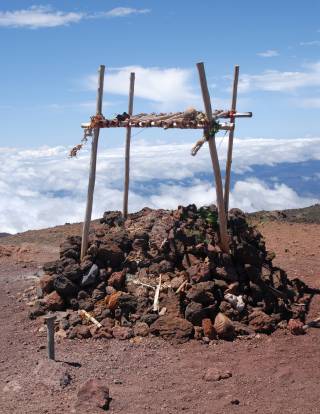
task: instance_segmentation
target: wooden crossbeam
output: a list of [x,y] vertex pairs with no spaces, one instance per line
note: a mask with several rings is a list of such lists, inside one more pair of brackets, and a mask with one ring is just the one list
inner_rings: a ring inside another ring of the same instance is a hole
[[[195,111],[194,117],[189,116],[188,112],[183,112],[164,114],[142,114],[129,116],[129,114],[119,115],[118,118],[108,119],[101,116],[92,117],[91,122],[81,124],[81,128],[88,129],[97,127],[100,128],[117,128],[121,127],[128,128],[144,128],[157,127],[167,129],[171,128],[188,129],[198,129],[209,128],[213,122],[207,119],[206,115],[199,111]],[[213,118],[216,122],[220,119],[233,118],[243,118],[252,117],[252,112],[239,112],[216,110],[213,114]],[[219,129],[224,130],[230,130],[234,127],[232,122],[230,123],[219,123]],[[122,118],[127,116],[126,120]]]

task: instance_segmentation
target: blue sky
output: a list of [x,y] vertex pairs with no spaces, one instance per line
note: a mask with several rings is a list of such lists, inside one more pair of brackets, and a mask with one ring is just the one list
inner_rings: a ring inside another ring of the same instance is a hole
[[[55,1],[48,4],[24,1],[2,0],[0,7],[0,44],[3,62],[0,68],[0,114],[2,121],[2,142],[13,146],[70,145],[77,142],[81,132],[78,124],[87,120],[94,110],[95,84],[86,82],[102,63],[109,68],[124,68],[128,66],[138,66],[149,70],[152,78],[154,68],[160,69],[157,76],[161,78],[161,70],[177,68],[178,90],[172,90],[172,95],[179,97],[167,105],[168,109],[184,109],[189,104],[187,90],[199,97],[199,89],[195,63],[204,60],[213,100],[213,106],[226,106],[230,98],[229,91],[233,66],[238,63],[243,84],[239,94],[239,110],[253,110],[253,120],[241,120],[237,127],[237,137],[299,137],[319,135],[319,127],[316,121],[320,107],[320,3],[316,1],[276,1],[260,2],[249,0],[241,2],[230,0],[226,6],[217,1],[207,0],[196,3],[189,1],[121,1],[117,0],[63,1]],[[135,110],[154,110],[166,108],[166,95],[157,97],[159,91],[151,88],[148,100],[136,97]],[[104,113],[110,115],[127,108],[127,96],[116,93],[119,85],[115,85],[113,93],[106,93]],[[122,139],[122,134],[108,131],[112,144]],[[146,136],[168,139],[166,135],[158,131]],[[138,89],[143,80],[138,70],[136,84]],[[180,133],[173,136],[182,140],[186,137]],[[190,102],[201,104],[201,99]]]
[[[2,0],[0,4],[0,44],[2,59],[0,67],[0,107],[1,129],[0,152],[0,230],[13,232],[83,219],[88,169],[89,144],[76,160],[67,158],[68,149],[80,142],[82,135],[80,124],[89,120],[95,109],[96,75],[99,64],[106,64],[104,113],[108,118],[127,109],[129,72],[136,71],[134,112],[169,111],[183,110],[190,106],[202,109],[202,103],[196,67],[197,62],[204,61],[214,108],[229,109],[234,64],[240,65],[238,110],[253,112],[253,119],[239,119],[236,128],[235,159],[230,204],[248,210],[300,207],[320,201],[320,138],[319,123],[320,101],[320,3],[316,0],[292,0],[260,2],[251,0],[220,2],[214,0],[192,1],[144,0],[95,0],[36,2],[12,0]],[[196,157],[190,157],[190,148],[199,137],[199,132],[147,129],[132,132],[132,175],[129,209],[133,211],[145,206],[174,208],[177,204],[195,202],[199,204],[214,202],[211,170],[207,150],[204,146]],[[120,209],[122,203],[123,149],[125,134],[123,130],[105,130],[101,133],[94,217],[100,217],[105,209]],[[228,139],[220,136],[217,140],[223,173]]]

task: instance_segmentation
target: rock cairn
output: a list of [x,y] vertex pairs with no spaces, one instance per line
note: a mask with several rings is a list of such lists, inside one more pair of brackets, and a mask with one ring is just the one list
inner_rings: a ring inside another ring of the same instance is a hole
[[[272,264],[273,252],[267,252],[263,238],[256,228],[248,225],[245,215],[238,209],[230,210],[229,218],[230,254],[223,253],[218,246],[217,210],[215,206],[203,207],[198,210],[194,204],[173,211],[144,209],[132,215],[124,222],[120,212],[105,212],[100,224],[90,236],[88,253],[80,263],[81,238],[77,236],[68,237],[60,246],[60,260],[45,264],[43,268],[45,273],[39,280],[40,297],[30,314],[31,319],[51,311],[60,311],[59,329],[67,338],[109,338],[128,339],[134,336],[154,335],[182,341],[192,338],[207,340],[218,339],[233,340],[236,336],[257,333],[271,333],[278,328],[285,328],[290,319],[304,321],[310,298],[310,289],[299,279],[289,280],[285,272]],[[99,323],[93,324],[83,313],[88,313]]]

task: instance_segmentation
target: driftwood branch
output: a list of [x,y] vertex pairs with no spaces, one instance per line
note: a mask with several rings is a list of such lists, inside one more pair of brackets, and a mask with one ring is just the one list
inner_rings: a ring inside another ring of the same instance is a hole
[[[230,186],[231,174],[232,154],[233,150],[234,128],[229,132],[228,148],[226,166],[225,184],[224,197],[224,206],[226,215],[228,218],[229,200]],[[239,66],[235,66],[234,72],[233,91],[232,98],[231,111],[236,112],[237,94],[239,74]],[[234,116],[230,117],[230,122],[234,121]]]
[[[89,180],[88,185],[87,200],[85,216],[82,233],[81,256],[81,260],[86,255],[88,244],[88,238],[91,219],[92,211],[94,188],[95,184],[96,170],[97,153],[99,134],[100,130],[98,126],[94,130],[94,135],[93,137],[91,150],[90,169]],[[102,112],[102,102],[103,94],[104,78],[105,66],[101,65],[99,69],[98,89],[97,94],[97,99],[96,110],[97,116],[101,116]]]
[[[210,154],[215,178],[215,182],[217,202],[218,207],[219,223],[220,235],[221,243],[221,247],[224,252],[229,252],[229,243],[227,229],[227,224],[225,212],[224,207],[224,202],[221,173],[215,141],[215,135],[211,136],[209,131],[209,127],[204,127],[204,135],[209,145]],[[204,104],[208,121],[211,123],[213,119],[213,115],[211,105],[210,97],[208,89],[204,66],[202,62],[197,64],[197,65]]]
[[[123,211],[123,215],[124,219],[127,219],[128,211],[128,194],[129,190],[130,168],[130,154],[131,132],[131,126],[128,126],[126,132],[126,136],[125,159],[125,173],[124,188]],[[129,100],[128,107],[128,115],[131,116],[133,109],[134,88],[135,78],[135,73],[131,73],[130,76]]]

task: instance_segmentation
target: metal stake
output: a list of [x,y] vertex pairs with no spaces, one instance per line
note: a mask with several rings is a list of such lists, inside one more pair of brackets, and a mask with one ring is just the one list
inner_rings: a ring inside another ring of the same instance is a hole
[[54,322],[57,316],[53,315],[48,315],[44,317],[45,322],[47,326],[47,342],[48,354],[48,358],[52,360],[55,360],[55,354],[54,335],[55,331],[54,330]]

